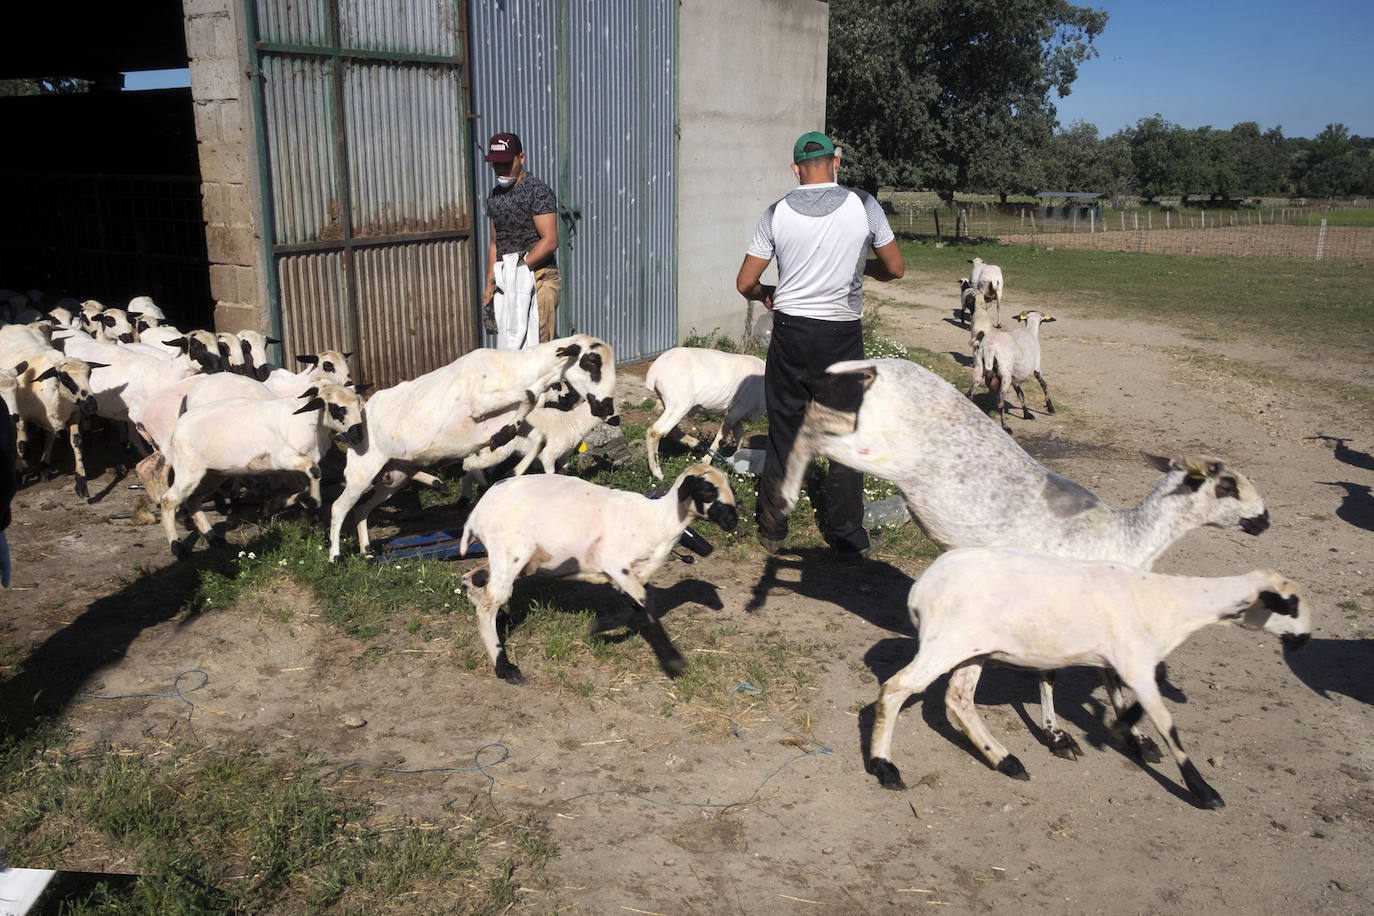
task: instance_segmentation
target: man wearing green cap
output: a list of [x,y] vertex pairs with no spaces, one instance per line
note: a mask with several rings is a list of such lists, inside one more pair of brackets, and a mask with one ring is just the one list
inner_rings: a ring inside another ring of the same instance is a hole
[[[904,275],[904,261],[882,209],[870,194],[836,184],[839,162],[833,142],[821,132],[805,132],[794,144],[792,169],[800,185],[764,211],[737,276],[737,289],[746,299],[760,301],[774,314],[765,374],[765,395],[769,424],[765,469],[759,483],[757,514],[760,542],[771,554],[783,548],[788,531],[779,491],[789,455],[808,404],[813,400],[842,411],[857,412],[862,399],[862,383],[854,376],[828,376],[824,370],[835,362],[864,358],[860,326],[863,276],[887,281]],[[826,485],[825,538],[842,558],[866,557],[872,544],[862,522],[862,473],[832,462]],[[762,273],[775,257],[778,265],[777,286],[761,284]]]

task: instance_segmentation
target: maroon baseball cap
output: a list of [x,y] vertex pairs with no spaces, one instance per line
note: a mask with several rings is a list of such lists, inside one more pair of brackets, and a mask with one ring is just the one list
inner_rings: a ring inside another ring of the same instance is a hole
[[489,141],[487,154],[483,159],[487,162],[508,162],[512,160],[523,151],[520,139],[516,134],[501,132],[493,135]]

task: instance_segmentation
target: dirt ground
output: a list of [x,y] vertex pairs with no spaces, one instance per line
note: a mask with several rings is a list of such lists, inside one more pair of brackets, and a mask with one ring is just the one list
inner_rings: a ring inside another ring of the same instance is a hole
[[[1026,391],[1036,419],[1011,418],[1016,437],[1047,465],[1121,506],[1143,499],[1158,478],[1138,453],[1215,453],[1247,475],[1265,497],[1274,525],[1260,537],[1208,529],[1191,532],[1159,561],[1160,572],[1221,575],[1269,565],[1304,583],[1317,626],[1308,649],[1286,661],[1266,634],[1213,626],[1170,656],[1168,699],[1186,748],[1228,806],[1208,812],[1189,804],[1173,761],[1143,768],[1106,742],[1104,695],[1094,671],[1064,672],[1057,687],[1060,720],[1086,751],[1077,762],[1054,758],[1032,734],[1040,714],[1031,676],[990,668],[978,692],[983,719],[1032,774],[1026,783],[993,772],[943,720],[943,680],[902,714],[892,750],[911,790],[887,792],[862,768],[868,716],[879,682],[911,658],[917,645],[903,601],[923,562],[889,553],[846,567],[817,552],[787,558],[760,608],[751,611],[764,560],[735,565],[716,557],[664,570],[659,585],[679,579],[690,596],[668,615],[712,615],[752,633],[782,630],[816,651],[812,697],[769,720],[759,696],[739,693],[739,736],[723,721],[707,734],[661,712],[673,686],[666,676],[599,686],[590,699],[543,679],[533,652],[518,658],[531,682],[518,688],[452,665],[441,642],[358,666],[369,647],[309,618],[231,612],[164,619],[148,613],[127,583],[136,565],[176,583],[161,529],[113,519],[136,497],[108,471],[90,487],[105,498],[89,505],[73,497],[70,476],[30,487],[17,497],[12,538],[16,588],[0,595],[0,641],[34,645],[47,664],[87,665],[86,693],[169,692],[179,670],[198,666],[209,680],[186,699],[72,700],[68,716],[80,740],[169,754],[188,729],[212,748],[252,744],[283,755],[310,746],[327,759],[384,761],[398,767],[469,767],[483,744],[484,771],[410,775],[354,770],[347,774],[398,820],[426,820],[446,805],[486,805],[486,791],[502,817],[536,816],[548,823],[560,852],[520,898],[523,910],[595,913],[895,913],[946,905],[952,912],[1367,913],[1374,911],[1374,460],[1374,430],[1368,410],[1344,398],[1350,384],[1368,384],[1370,369],[1276,343],[1200,340],[1154,324],[1078,317],[1072,305],[1013,294],[1008,308],[1042,307],[1059,319],[1044,329],[1045,369],[1059,413],[1049,417],[1034,386]],[[884,336],[967,358],[967,331],[951,321],[952,285],[918,278],[882,287]],[[67,869],[116,870],[128,864],[97,849],[74,851]],[[286,586],[274,597],[284,608],[309,606]]]

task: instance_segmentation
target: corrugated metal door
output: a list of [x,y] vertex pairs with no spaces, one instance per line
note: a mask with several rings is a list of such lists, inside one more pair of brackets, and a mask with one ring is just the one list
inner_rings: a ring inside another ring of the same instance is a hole
[[465,11],[459,0],[249,0],[256,20],[250,24],[261,88],[262,158],[270,229],[270,288],[286,360],[330,347],[352,352],[353,375],[384,387],[441,366],[479,344],[473,289],[475,269],[470,166],[468,155]]
[[[563,287],[559,328],[591,333],[610,341],[621,361],[650,356],[674,345],[676,332],[676,180],[676,3],[671,0],[507,0],[501,4],[470,0],[475,153],[480,161],[483,140],[504,129],[519,133],[526,146],[528,168],[556,189],[561,211],[559,261]],[[484,197],[492,182],[489,170],[477,172],[479,193]],[[479,217],[480,255],[485,258],[488,227]]]

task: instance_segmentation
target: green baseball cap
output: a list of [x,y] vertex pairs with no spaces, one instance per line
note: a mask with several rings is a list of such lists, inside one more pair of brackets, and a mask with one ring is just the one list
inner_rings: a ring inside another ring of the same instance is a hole
[[[817,157],[834,155],[834,146],[832,142],[824,133],[817,131],[811,131],[800,136],[794,145],[794,163],[800,163]],[[806,147],[813,144],[819,147],[808,151]]]

